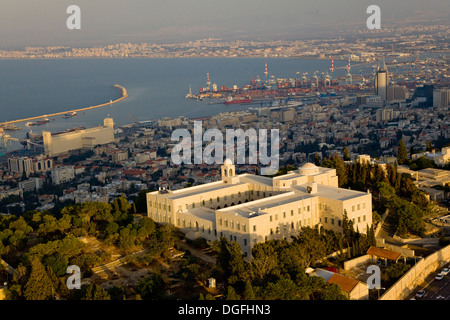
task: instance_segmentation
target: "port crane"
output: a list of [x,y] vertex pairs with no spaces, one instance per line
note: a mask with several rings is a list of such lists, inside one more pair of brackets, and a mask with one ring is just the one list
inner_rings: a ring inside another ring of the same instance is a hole
[[11,141],[18,141],[18,139],[17,138],[13,138],[8,134],[5,132],[3,128],[0,128],[0,155],[4,155],[6,153],[6,149],[8,145]]
[[315,79],[316,84],[316,88],[320,87],[319,86],[319,82],[318,71],[315,71],[313,77],[314,81]]
[[352,84],[352,76],[350,72],[351,70],[351,59],[349,56],[348,60],[347,73],[346,79],[346,83]]
[[128,116],[133,120],[135,124],[139,124],[139,122],[134,116],[129,113],[128,112]]

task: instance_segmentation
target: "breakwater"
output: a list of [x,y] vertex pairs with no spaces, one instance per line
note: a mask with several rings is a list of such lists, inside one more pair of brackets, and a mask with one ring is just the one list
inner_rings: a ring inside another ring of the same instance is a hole
[[51,117],[63,115],[70,113],[76,112],[75,113],[94,109],[103,107],[114,104],[123,100],[127,98],[128,96],[127,90],[123,87],[117,84],[113,86],[120,90],[121,94],[121,97],[115,100],[111,100],[110,102],[98,105],[82,108],[71,110],[60,112],[49,114],[21,119],[3,122],[0,125],[5,125],[23,122],[28,121],[36,120],[48,117]]

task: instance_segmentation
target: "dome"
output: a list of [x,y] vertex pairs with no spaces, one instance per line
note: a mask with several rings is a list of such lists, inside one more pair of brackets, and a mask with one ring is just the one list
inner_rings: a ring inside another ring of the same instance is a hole
[[224,162],[224,165],[233,165],[233,164],[232,160],[228,159],[227,158]]
[[300,174],[307,175],[314,175],[319,173],[319,167],[312,163],[307,163],[300,167],[299,170]]
[[302,169],[314,169],[318,167],[314,164],[312,163],[307,162],[309,163],[304,164],[301,168]]

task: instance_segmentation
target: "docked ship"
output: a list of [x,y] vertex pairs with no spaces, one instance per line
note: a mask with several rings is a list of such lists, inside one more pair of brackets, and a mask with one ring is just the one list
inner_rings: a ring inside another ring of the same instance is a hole
[[28,122],[27,121],[26,126],[30,127],[29,126],[43,125],[46,124],[51,121],[47,118],[43,118],[45,119],[42,119],[36,122]]
[[16,131],[21,129],[22,128],[15,126],[17,125],[10,123],[6,123],[8,124],[2,124],[1,123],[0,128],[2,128],[6,131]]
[[227,100],[223,103],[228,104],[247,104],[252,103],[252,99],[250,98],[235,99],[231,96],[227,98]]
[[68,118],[72,117],[77,116],[77,113],[75,112],[68,112],[70,113],[66,113],[64,116],[64,118]]
[[44,119],[37,121],[36,125],[37,124],[38,125],[42,125],[47,123],[51,121],[47,118],[44,118]]

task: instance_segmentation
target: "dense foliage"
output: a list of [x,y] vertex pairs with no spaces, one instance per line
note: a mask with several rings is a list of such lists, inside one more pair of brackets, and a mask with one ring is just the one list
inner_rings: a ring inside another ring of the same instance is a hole
[[[171,227],[157,225],[151,218],[143,217],[134,222],[132,205],[123,197],[118,197],[111,203],[86,203],[66,206],[56,216],[48,212],[28,211],[22,216],[0,216],[0,257],[6,261],[15,268],[15,272],[9,284],[8,294],[10,299],[44,300],[58,298],[65,298],[95,300],[104,300],[110,298],[110,294],[99,286],[93,284],[71,292],[67,288],[65,282],[68,276],[66,272],[69,265],[79,266],[83,274],[90,274],[90,270],[94,267],[110,261],[111,257],[105,252],[93,252],[82,239],[89,237],[99,240],[105,244],[120,250],[125,254],[145,250],[143,255],[135,258],[148,261],[159,256],[170,246],[174,245],[174,235]],[[148,296],[148,288],[142,292],[142,296]]]
[[294,237],[289,241],[284,239],[268,241],[256,244],[252,249],[252,259],[249,263],[242,255],[240,246],[235,242],[230,242],[224,238],[216,241],[214,247],[217,253],[217,263],[213,272],[215,276],[223,280],[227,286],[227,299],[232,300],[242,299],[251,300],[259,299],[274,300],[333,300],[346,299],[339,287],[325,282],[322,278],[310,276],[305,273],[307,267],[320,265],[323,258],[334,252],[339,252],[338,258],[345,260],[365,253],[370,245],[375,245],[375,240],[372,227],[369,230],[368,235],[361,234],[353,229],[351,221],[345,220],[345,231],[343,235],[330,230],[306,227],[302,228],[298,235]]
[[373,197],[373,202],[374,210],[378,212],[384,212],[389,208],[389,213],[393,218],[394,227],[397,235],[404,237],[408,234],[423,236],[424,228],[423,218],[427,215],[432,212],[432,205],[427,199],[424,193],[415,186],[410,175],[405,173],[401,174],[397,171],[397,165],[387,164],[384,168],[380,165],[356,161],[346,164],[336,153],[329,158],[324,159],[321,164],[323,167],[335,168],[339,179],[339,186],[344,188],[349,187],[356,190],[363,191],[371,190]]

